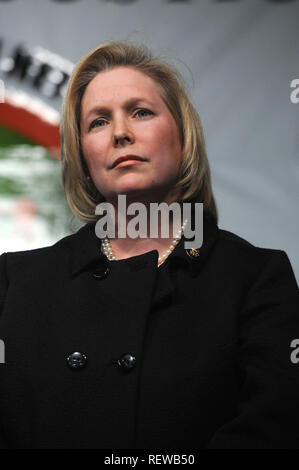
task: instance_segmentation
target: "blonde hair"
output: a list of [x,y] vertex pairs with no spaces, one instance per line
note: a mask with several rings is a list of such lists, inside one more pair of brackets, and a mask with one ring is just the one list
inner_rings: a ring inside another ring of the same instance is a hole
[[212,190],[210,171],[206,150],[202,126],[197,112],[191,103],[185,90],[184,80],[180,72],[161,57],[154,57],[150,50],[145,45],[133,44],[129,42],[112,41],[100,45],[81,58],[73,70],[62,105],[60,130],[61,138],[61,156],[63,185],[67,201],[72,213],[82,221],[89,222],[98,220],[95,210],[96,205],[105,200],[91,180],[87,181],[88,169],[81,147],[80,128],[81,101],[87,86],[93,78],[102,71],[119,66],[126,66],[137,69],[151,78],[158,84],[161,91],[161,97],[168,107],[178,127],[181,142],[182,154],[180,171],[176,187],[180,189],[180,202],[202,202],[205,212],[210,214],[218,224],[218,213]]

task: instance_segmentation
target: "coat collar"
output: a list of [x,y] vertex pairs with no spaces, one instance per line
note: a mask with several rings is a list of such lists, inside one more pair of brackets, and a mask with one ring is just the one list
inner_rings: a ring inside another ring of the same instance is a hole
[[217,240],[219,231],[217,224],[214,221],[212,217],[208,213],[204,211],[203,216],[203,239],[202,246],[196,249],[190,248],[185,248],[184,243],[189,240],[183,236],[176,248],[169,257],[169,263],[177,261],[187,264],[189,267],[190,273],[193,277],[198,273],[207,259],[213,248]]
[[[95,222],[90,222],[83,226],[74,234],[69,237],[71,243],[70,252],[71,274],[75,275],[82,271],[86,270],[92,266],[97,266],[108,261],[101,250],[101,240],[96,236],[95,229]],[[195,276],[199,271],[212,250],[217,239],[219,230],[217,225],[209,214],[204,211],[203,216],[203,242],[201,247],[195,250],[191,249],[185,249],[184,245],[185,239],[184,235],[174,250],[165,262],[165,264],[180,263],[188,265],[192,276]],[[133,269],[139,266],[143,255],[130,258],[130,264]],[[158,251],[152,249],[150,257],[158,261]],[[192,206],[193,213],[194,213],[194,206]]]

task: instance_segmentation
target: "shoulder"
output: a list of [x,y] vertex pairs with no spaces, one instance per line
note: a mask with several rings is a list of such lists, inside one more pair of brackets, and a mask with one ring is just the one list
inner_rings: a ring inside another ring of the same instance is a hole
[[274,255],[283,257],[286,255],[285,251],[278,249],[262,247],[255,245],[248,240],[230,231],[223,229],[219,228],[218,233],[218,242],[216,247],[220,253],[224,256],[232,257],[237,260],[242,261],[246,260],[248,261],[252,260],[254,262],[259,260],[261,263]]
[[247,279],[248,283],[252,284],[257,278],[265,276],[268,280],[272,278],[274,283],[275,278],[283,279],[287,278],[294,288],[298,288],[292,266],[289,258],[287,254],[284,250],[263,247],[257,246],[233,232],[219,228],[218,233],[218,238],[213,255],[216,264],[224,267],[224,271],[229,275],[233,277]]
[[40,273],[44,270],[46,273],[55,268],[58,269],[68,262],[70,248],[73,242],[76,237],[77,233],[68,235],[59,240],[55,243],[53,245],[35,249],[3,253],[0,257],[0,271],[3,275],[4,271],[7,278],[11,275],[15,276],[19,274],[23,276],[29,273]]

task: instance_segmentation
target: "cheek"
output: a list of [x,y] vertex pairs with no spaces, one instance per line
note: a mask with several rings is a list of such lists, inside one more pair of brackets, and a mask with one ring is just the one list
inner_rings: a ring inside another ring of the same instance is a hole
[[96,167],[100,166],[104,163],[104,159],[105,151],[103,147],[103,143],[99,143],[97,139],[90,138],[82,142],[82,148],[83,154],[87,162],[90,167]]
[[152,134],[151,147],[154,153],[159,159],[161,164],[167,166],[171,165],[175,162],[180,161],[181,152],[181,148],[178,136],[178,132],[177,129],[167,123],[162,126],[157,127]]

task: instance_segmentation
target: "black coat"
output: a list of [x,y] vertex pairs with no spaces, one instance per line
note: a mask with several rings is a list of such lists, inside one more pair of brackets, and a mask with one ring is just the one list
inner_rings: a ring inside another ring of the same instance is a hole
[[151,448],[183,449],[188,448],[299,448],[299,364],[291,360],[291,341],[299,337],[299,311],[298,288],[290,262],[284,251],[256,247],[232,233],[220,229],[205,216],[203,245],[197,253],[184,249],[183,239],[162,266],[157,268],[158,251],[154,250],[132,258],[109,262],[100,251],[100,240],[96,237],[93,224],[87,224],[76,233],[64,238],[51,247],[5,254],[0,257],[0,338],[5,342],[5,364],[0,364],[0,439],[2,448],[104,448],[108,449]]

